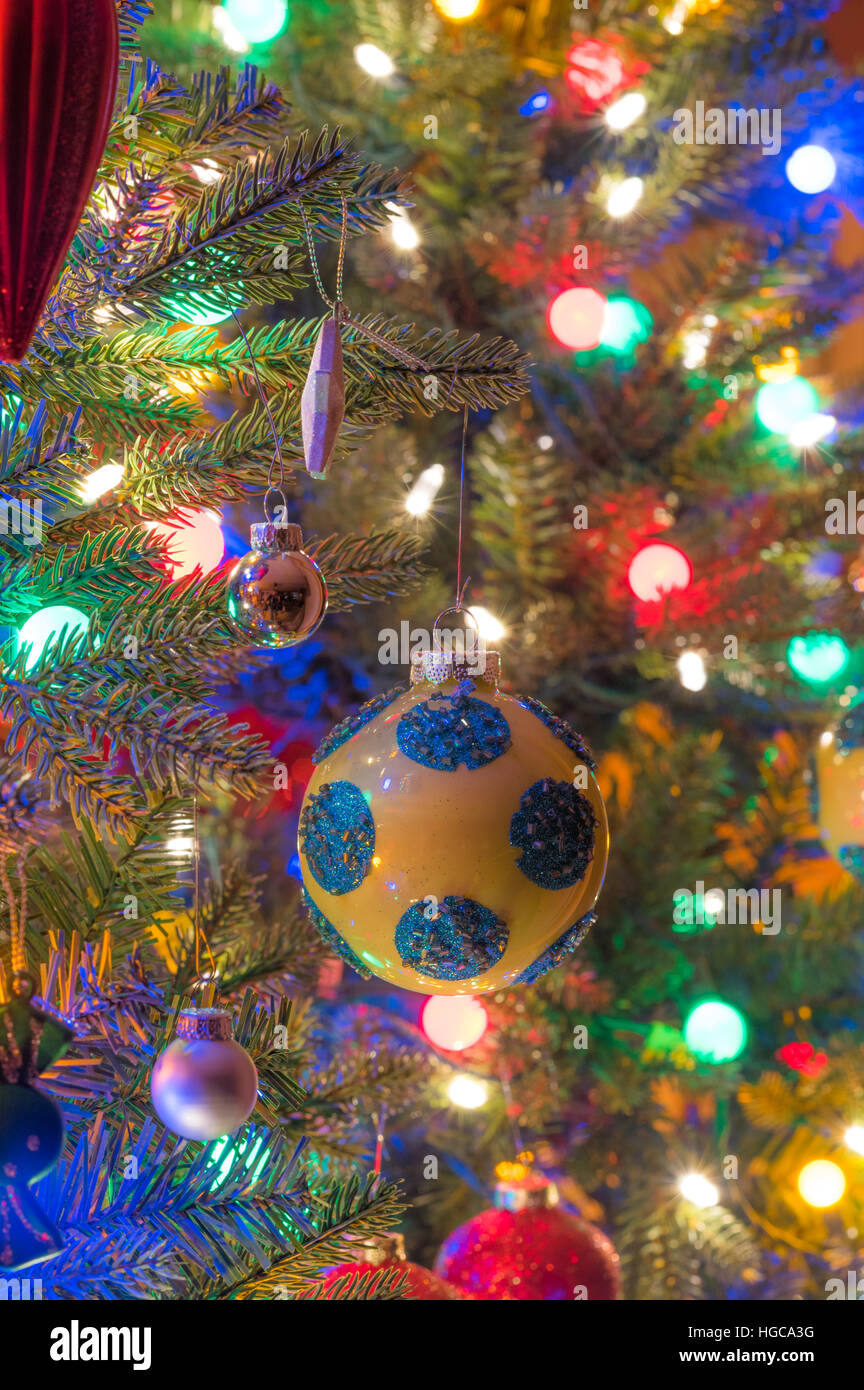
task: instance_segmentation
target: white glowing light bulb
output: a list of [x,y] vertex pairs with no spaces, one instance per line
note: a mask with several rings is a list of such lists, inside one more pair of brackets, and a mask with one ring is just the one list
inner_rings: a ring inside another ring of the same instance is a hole
[[629,214],[637,205],[641,198],[644,187],[643,180],[636,176],[625,179],[615,184],[609,194],[607,201],[607,211],[611,217],[621,218]]
[[212,21],[214,26],[220,34],[225,47],[234,52],[243,53],[249,51],[250,45],[230,17],[224,8],[215,8],[212,14]]
[[610,129],[618,131],[626,129],[645,113],[647,101],[644,95],[639,92],[631,92],[622,96],[605,111],[605,120]]
[[836,418],[831,414],[820,412],[815,412],[792,425],[788,432],[788,440],[793,446],[801,448],[811,447],[832,434],[837,424]]
[[390,214],[390,227],[391,235],[394,245],[401,250],[414,250],[419,246],[420,238],[416,228],[407,213],[397,205],[388,202],[386,206]]
[[81,496],[86,503],[94,502],[117,485],[124,475],[124,466],[115,462],[106,464],[87,475],[82,481],[81,488]]
[[459,1074],[452,1079],[448,1088],[448,1096],[452,1103],[460,1108],[467,1109],[477,1109],[483,1106],[488,1100],[488,1087],[484,1081],[466,1074]]
[[362,43],[354,47],[354,57],[359,66],[371,76],[382,79],[391,76],[395,70],[394,65],[390,57],[374,44],[368,43]]
[[480,606],[472,606],[467,610],[476,621],[481,639],[485,642],[495,642],[506,636],[506,629],[497,617],[484,607]]
[[413,485],[405,500],[405,509],[410,515],[417,516],[425,515],[429,510],[444,480],[444,467],[440,464],[434,464],[422,472],[417,480]]
[[703,1209],[717,1205],[720,1197],[717,1188],[703,1175],[694,1172],[686,1175],[679,1181],[679,1191],[683,1197],[694,1205]]
[[856,1124],[848,1127],[844,1135],[844,1141],[849,1148],[859,1155],[864,1156],[864,1125],[860,1124]]
[[707,682],[707,675],[705,665],[702,657],[698,652],[689,650],[681,653],[676,664],[681,684],[685,689],[695,692],[702,690]]

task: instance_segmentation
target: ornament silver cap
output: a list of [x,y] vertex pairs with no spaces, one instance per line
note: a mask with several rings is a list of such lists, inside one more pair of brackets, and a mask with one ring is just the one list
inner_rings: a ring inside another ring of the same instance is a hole
[[412,686],[425,682],[437,686],[449,680],[461,681],[467,679],[480,680],[497,687],[500,676],[500,653],[486,650],[483,646],[474,647],[467,645],[464,650],[439,650],[435,648],[418,652],[412,656],[410,682]]
[[252,524],[250,530],[251,546],[254,551],[266,553],[271,552],[298,551],[302,549],[303,539],[301,527],[295,523],[268,520]]
[[176,1027],[176,1037],[188,1040],[201,1040],[224,1041],[230,1040],[233,1035],[231,1015],[227,1010],[216,1007],[191,1007],[180,1012]]

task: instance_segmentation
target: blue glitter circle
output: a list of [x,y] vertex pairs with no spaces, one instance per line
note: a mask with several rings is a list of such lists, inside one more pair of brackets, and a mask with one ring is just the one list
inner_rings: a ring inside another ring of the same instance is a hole
[[316,929],[323,940],[339,957],[364,979],[372,979],[372,974],[333,925],[320,910],[304,888],[303,893],[303,902]]
[[854,876],[860,883],[864,883],[864,848],[859,845],[842,845],[838,852],[838,859],[842,867]]
[[511,818],[510,845],[522,851],[516,866],[537,886],[555,890],[569,888],[583,879],[593,856],[596,821],[591,803],[583,793],[567,782],[544,778],[536,782],[521,795],[520,808]]
[[591,911],[569,928],[554,942],[530,965],[517,976],[512,983],[519,984],[531,984],[560,965],[567,955],[576,950],[596,921],[596,913]]
[[597,764],[586,742],[566,721],[555,714],[540,701],[530,696],[514,696],[518,703],[532,713],[548,727],[555,736],[559,739],[593,771],[597,770]]
[[342,895],[358,887],[368,872],[375,849],[375,831],[374,822],[362,792],[351,781],[324,783],[318,792],[308,798],[302,810],[299,827],[299,842],[314,877],[321,887],[331,894]]
[[449,695],[437,692],[404,714],[398,724],[396,734],[398,748],[405,756],[422,765],[436,770],[455,771],[462,762],[470,770],[480,768],[504,754],[511,746],[510,730],[506,720],[496,707],[458,690]]
[[[436,904],[427,900],[414,904],[400,918],[395,934],[395,945],[403,964],[434,979],[462,981],[484,973],[498,962],[506,949],[509,938],[508,927],[493,911],[471,899],[459,896],[448,896]],[[430,918],[427,913],[438,913]]]
[[334,753],[377,715],[408,689],[407,685],[399,685],[367,701],[353,714],[340,721],[321,742],[311,760],[317,765]]
[[859,700],[852,708],[847,711],[834,730],[833,751],[845,757],[849,752],[861,747],[864,742],[864,701]]

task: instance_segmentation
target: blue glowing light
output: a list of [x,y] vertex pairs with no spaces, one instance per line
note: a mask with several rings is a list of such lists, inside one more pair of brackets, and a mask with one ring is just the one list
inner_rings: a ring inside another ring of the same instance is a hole
[[552,100],[549,91],[542,90],[533,94],[519,109],[519,114],[525,117],[531,117],[539,114],[549,109]]

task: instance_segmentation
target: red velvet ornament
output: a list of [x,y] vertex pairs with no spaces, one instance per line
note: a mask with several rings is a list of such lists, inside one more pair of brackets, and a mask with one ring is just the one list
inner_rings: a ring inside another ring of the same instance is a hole
[[609,1301],[619,1297],[619,1260],[611,1241],[598,1228],[557,1207],[528,1207],[516,1211],[493,1209],[482,1213],[458,1228],[446,1239],[435,1261],[434,1271],[474,1298],[483,1301],[505,1300],[536,1301]]
[[107,137],[119,66],[119,37],[115,0],[0,0],[0,305],[0,359],[18,362],[24,357],[87,203]]
[[324,1289],[330,1289],[336,1280],[346,1275],[367,1275],[374,1270],[375,1274],[385,1271],[396,1270],[406,1276],[402,1297],[411,1301],[431,1301],[462,1300],[466,1295],[427,1269],[407,1260],[390,1259],[374,1266],[367,1262],[349,1263],[341,1265],[330,1271],[324,1282]]

